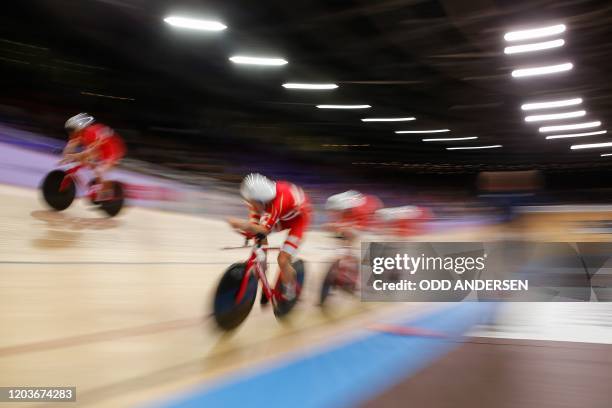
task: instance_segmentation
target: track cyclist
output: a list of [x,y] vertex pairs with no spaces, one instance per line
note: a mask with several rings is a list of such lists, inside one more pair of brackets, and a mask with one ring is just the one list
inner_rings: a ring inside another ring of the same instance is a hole
[[63,151],[63,162],[77,161],[89,163],[92,167],[99,187],[96,196],[98,201],[111,200],[113,192],[110,183],[106,179],[106,174],[125,156],[126,150],[125,144],[120,136],[111,128],[95,121],[94,117],[86,113],[79,113],[65,121],[65,128],[70,139]]
[[[232,228],[240,231],[248,238],[253,238],[258,235],[266,236],[274,231],[290,230],[280,250],[277,260],[280,269],[281,295],[284,299],[289,301],[294,300],[301,289],[297,284],[296,272],[292,265],[292,257],[296,254],[304,235],[311,221],[312,211],[309,199],[301,188],[291,183],[284,181],[273,181],[260,174],[252,173],[244,178],[239,191],[249,207],[249,219],[245,220],[229,217],[228,222]],[[267,240],[263,240],[262,244],[267,244]]]
[[348,191],[330,196],[327,200],[325,206],[329,217],[329,221],[324,227],[338,236],[352,242],[356,239],[358,231],[368,230],[376,227],[376,211],[382,208],[382,201],[375,196],[364,194],[354,190],[348,190]]

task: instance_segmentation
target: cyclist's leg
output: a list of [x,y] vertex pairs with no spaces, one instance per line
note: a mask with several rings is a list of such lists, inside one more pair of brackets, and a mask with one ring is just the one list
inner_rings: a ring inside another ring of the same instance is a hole
[[296,272],[292,265],[292,258],[297,248],[292,247],[288,247],[284,243],[283,248],[279,253],[277,260],[280,270],[280,276],[281,282],[285,284],[289,284],[295,282],[296,276]]
[[303,236],[310,223],[310,214],[306,212],[287,223],[283,225],[290,230],[289,231],[288,235],[280,251],[277,259],[280,270],[280,275],[281,283],[286,287],[291,287],[295,288],[297,275],[292,263],[293,258],[297,253],[297,251],[302,241]]
[[105,184],[106,180],[106,174],[114,167],[115,163],[116,162],[106,159],[108,160],[103,160],[96,165],[94,169],[94,173],[99,183],[104,184]]
[[123,157],[125,153],[124,149],[117,143],[112,141],[108,141],[108,142],[100,146],[99,149],[100,164],[96,168],[95,170],[98,176],[103,180],[105,180],[105,174],[109,172],[113,168],[114,168]]
[[[261,305],[265,305],[268,304],[269,299],[267,298],[265,294],[262,289],[261,293],[260,302]],[[259,218],[257,217],[251,217],[251,223],[254,224],[258,224],[259,222]],[[267,246],[268,244],[268,240],[267,236],[261,240],[261,244]],[[266,258],[267,256],[267,249],[264,249],[265,254],[266,252]]]
[[112,199],[113,192],[112,189],[112,185],[106,178],[106,174],[115,166],[115,162],[108,160],[103,160],[95,166],[93,170],[95,175],[97,185],[100,187],[97,193],[97,200],[100,201],[108,200]]
[[99,195],[101,200],[107,199],[111,199],[113,194],[112,187],[112,183],[106,179],[106,174],[115,167],[124,155],[124,150],[111,142],[100,147],[99,151],[100,162],[94,169],[94,173],[102,187]]

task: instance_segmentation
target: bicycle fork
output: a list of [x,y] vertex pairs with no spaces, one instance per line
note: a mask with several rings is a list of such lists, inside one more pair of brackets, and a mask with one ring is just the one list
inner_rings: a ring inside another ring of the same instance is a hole
[[240,303],[244,297],[248,284],[251,273],[255,269],[256,276],[261,281],[264,294],[268,299],[274,299],[275,295],[274,291],[270,286],[266,274],[266,256],[265,251],[261,248],[257,248],[254,253],[254,255],[251,259],[251,261],[247,263],[246,271],[242,279],[235,301],[236,305]]

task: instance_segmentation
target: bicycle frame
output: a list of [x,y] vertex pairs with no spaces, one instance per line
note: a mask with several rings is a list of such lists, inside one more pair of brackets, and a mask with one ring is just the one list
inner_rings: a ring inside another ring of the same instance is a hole
[[86,191],[85,195],[90,199],[94,199],[97,193],[85,183],[81,178],[77,176],[78,171],[84,167],[88,167],[93,168],[90,164],[79,162],[78,164],[70,168],[65,171],[66,175],[60,186],[60,191],[65,191],[69,186],[71,180],[80,190],[84,190]]
[[[236,296],[235,303],[239,304],[242,300],[245,294],[247,288],[250,275],[254,272],[259,281],[261,281],[264,295],[270,300],[274,298],[275,294],[275,290],[271,288],[266,275],[267,265],[267,258],[266,253],[260,242],[256,240],[254,247],[249,258],[246,263],[245,269],[245,273],[242,279],[239,290]],[[267,249],[272,249],[268,247]]]
[[69,186],[70,181],[73,181],[77,186],[82,187],[83,183],[79,177],[75,174],[85,165],[81,163],[67,170],[66,171],[66,175],[60,186],[60,191],[65,191]]
[[335,251],[339,254],[335,259],[334,263],[337,263],[336,272],[334,279],[334,284],[340,286],[353,285],[357,288],[360,284],[359,273],[359,259],[358,255],[354,253],[354,249],[344,238],[342,245],[337,248],[332,248],[322,247],[321,250],[331,250]]

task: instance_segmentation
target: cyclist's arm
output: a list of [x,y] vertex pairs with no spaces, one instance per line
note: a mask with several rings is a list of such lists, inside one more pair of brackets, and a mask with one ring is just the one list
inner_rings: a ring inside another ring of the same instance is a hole
[[242,231],[249,234],[262,234],[267,235],[271,231],[267,227],[262,225],[253,223],[248,220],[244,220],[233,218],[229,218],[228,223],[234,228]]
[[80,143],[79,141],[75,139],[70,139],[72,140],[69,140],[64,149],[61,155],[65,157],[69,154],[73,153],[79,145]]
[[245,226],[246,227],[244,230],[245,232],[253,234],[262,234],[266,235],[270,233],[270,230],[265,226],[248,222]]
[[95,137],[93,143],[89,144],[83,152],[83,157],[87,157],[91,155],[97,151],[109,138],[113,136],[114,131],[106,126],[102,128],[95,131]]
[[101,139],[97,139],[94,143],[90,144],[83,152],[83,156],[86,157],[90,155],[96,151],[101,145],[103,141]]

